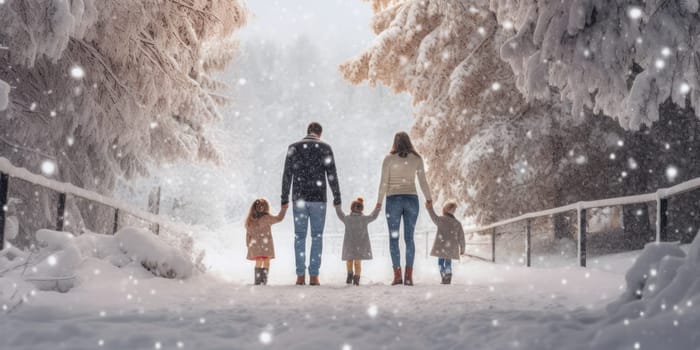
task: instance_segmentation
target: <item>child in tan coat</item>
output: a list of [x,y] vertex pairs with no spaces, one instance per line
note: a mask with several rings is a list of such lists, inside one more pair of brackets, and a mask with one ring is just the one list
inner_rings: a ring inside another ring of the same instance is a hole
[[439,258],[438,262],[442,279],[442,284],[451,284],[452,274],[452,259],[459,259],[461,255],[465,253],[465,237],[462,225],[454,215],[458,205],[454,202],[447,202],[443,207],[442,212],[443,216],[438,216],[435,212],[430,201],[426,206],[432,220],[437,226],[437,231],[431,255]]
[[272,225],[280,222],[284,219],[288,206],[284,204],[277,216],[273,216],[269,214],[270,206],[267,200],[263,198],[260,198],[255,200],[251,207],[245,222],[246,231],[247,259],[256,261],[254,285],[267,285],[270,260],[275,258],[275,253],[273,239],[271,229]]

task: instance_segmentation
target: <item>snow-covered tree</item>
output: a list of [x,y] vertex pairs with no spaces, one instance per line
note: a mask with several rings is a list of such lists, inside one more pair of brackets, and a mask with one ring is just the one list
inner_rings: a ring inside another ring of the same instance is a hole
[[56,177],[88,188],[110,190],[118,177],[144,174],[150,166],[181,158],[217,160],[218,154],[209,141],[206,125],[219,118],[217,107],[227,99],[219,92],[223,86],[211,74],[220,70],[232,59],[237,44],[231,34],[245,22],[246,11],[238,0],[60,1],[9,0],[0,5],[0,43],[8,49],[0,51],[0,78],[12,86],[9,105],[2,118],[2,154],[7,155],[17,164],[35,169],[46,159],[56,164]]
[[[9,94],[9,104],[0,113],[0,155],[9,158],[13,163],[78,186],[103,192],[110,192],[119,178],[131,178],[165,162],[181,159],[218,160],[219,156],[211,141],[208,124],[220,118],[217,108],[228,99],[221,92],[225,86],[212,75],[223,69],[234,56],[237,45],[232,33],[246,22],[246,10],[239,0],[147,0],[141,1],[55,0],[7,0],[0,3],[0,79],[10,85],[10,94],[0,81],[0,102]],[[55,194],[47,193],[17,181],[12,188],[17,193],[38,193],[23,200],[17,212],[37,216],[22,218],[21,222],[32,227],[24,227],[22,231],[30,235],[35,228],[52,227],[55,222]],[[111,220],[111,208],[98,208],[71,198],[67,207],[71,222]],[[86,222],[85,226],[93,229],[102,225]]]
[[416,123],[413,131],[418,146],[429,161],[431,185],[445,196],[457,198],[468,203],[466,214],[475,216],[478,222],[486,222],[565,202],[560,168],[566,166],[576,167],[585,166],[586,162],[575,163],[575,158],[588,151],[584,137],[579,140],[581,151],[571,156],[567,153],[576,139],[566,139],[577,125],[568,117],[567,108],[560,104],[528,103],[517,93],[511,68],[498,58],[498,49],[506,37],[484,0],[467,2],[435,0],[429,1],[374,2],[376,13],[373,28],[378,35],[373,47],[340,67],[346,78],[356,83],[367,79],[371,84],[381,81],[399,91],[409,91],[416,106]]
[[[657,144],[660,138],[686,149],[696,149],[694,136],[670,134],[659,128],[637,133],[626,131],[615,120],[588,112],[571,114],[571,106],[545,84],[541,90],[532,87],[531,92],[541,91],[543,98],[527,100],[518,93],[522,78],[507,63],[499,59],[504,46],[513,35],[513,22],[504,19],[498,23],[488,1],[396,0],[373,2],[375,13],[373,28],[378,35],[371,48],[340,67],[347,80],[357,83],[367,80],[371,84],[382,83],[412,95],[415,106],[416,121],[413,133],[420,149],[429,162],[430,183],[445,197],[457,198],[468,205],[465,213],[482,223],[579,201],[646,192],[670,184],[662,174],[669,163],[684,163],[689,173],[697,173],[681,153],[670,154]],[[650,231],[648,215],[638,215],[640,207],[631,207],[625,209],[626,229],[643,237]],[[553,221],[558,231],[566,231],[566,219],[558,215]],[[643,214],[649,211],[643,206]]]
[[553,89],[561,96],[572,102],[572,112],[574,116],[584,115],[586,109],[613,117],[626,129],[638,130],[642,125],[650,125],[659,119],[661,105],[669,99],[684,109],[687,103],[700,118],[700,43],[697,39],[700,34],[700,19],[698,0],[679,1],[653,0],[643,2],[630,0],[586,0],[564,1],[534,0],[491,0],[490,7],[497,15],[499,23],[508,24],[511,35],[501,48],[501,56],[509,62],[517,78],[516,85],[528,100],[539,99],[548,100]]

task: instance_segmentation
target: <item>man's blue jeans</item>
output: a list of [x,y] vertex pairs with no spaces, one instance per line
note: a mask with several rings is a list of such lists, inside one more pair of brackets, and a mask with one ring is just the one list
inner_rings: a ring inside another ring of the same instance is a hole
[[441,273],[447,274],[451,274],[452,272],[452,263],[451,259],[438,258],[438,263],[440,270]]
[[309,276],[319,276],[321,261],[323,244],[322,239],[325,223],[327,205],[323,202],[309,202],[299,201],[294,203],[293,210],[295,233],[295,252],[296,272],[297,276],[301,276],[305,275],[306,267],[306,240],[309,222],[311,225],[311,245],[309,267]]
[[413,267],[415,252],[414,233],[419,211],[419,201],[417,195],[392,195],[387,197],[386,208],[386,213],[390,239],[390,251],[392,262],[394,268],[400,268],[399,231],[402,217],[404,221],[404,238],[406,249],[406,267]]

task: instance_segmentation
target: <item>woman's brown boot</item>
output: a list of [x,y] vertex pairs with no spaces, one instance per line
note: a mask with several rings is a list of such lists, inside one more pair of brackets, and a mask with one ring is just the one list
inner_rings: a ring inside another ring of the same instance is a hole
[[411,286],[413,285],[412,275],[413,269],[412,267],[406,267],[405,271],[404,284],[404,285]]
[[391,284],[392,286],[395,285],[399,285],[403,283],[402,276],[402,272],[400,267],[396,267],[398,268],[394,268],[394,278]]

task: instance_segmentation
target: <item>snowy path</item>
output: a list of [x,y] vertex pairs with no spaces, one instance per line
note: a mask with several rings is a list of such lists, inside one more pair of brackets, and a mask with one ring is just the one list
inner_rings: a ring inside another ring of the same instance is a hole
[[[588,335],[576,331],[593,317],[588,308],[597,309],[618,292],[622,278],[620,273],[578,268],[544,270],[506,267],[474,262],[457,266],[456,284],[449,286],[435,284],[436,275],[422,274],[415,287],[391,286],[377,283],[358,287],[329,283],[321,287],[277,285],[258,287],[221,282],[205,276],[182,282],[150,278],[140,270],[129,274],[96,260],[83,268],[100,270],[100,274],[68,294],[39,293],[11,314],[2,316],[0,324],[0,348],[25,349],[176,349],[179,345],[191,349],[247,349],[263,347],[273,349],[498,349],[517,348],[540,349],[549,348],[538,342],[556,342],[559,332],[569,333],[567,341]],[[267,335],[271,341],[264,345]]]

